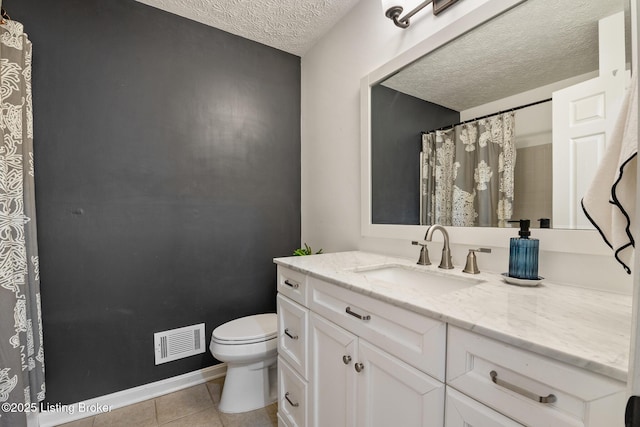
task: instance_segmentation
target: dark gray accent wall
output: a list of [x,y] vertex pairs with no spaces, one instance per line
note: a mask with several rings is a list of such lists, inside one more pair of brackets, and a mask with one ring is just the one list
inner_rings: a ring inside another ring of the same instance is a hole
[[130,0],[6,0],[3,4],[13,19],[23,23],[34,45],[33,82],[35,129],[35,160],[46,375],[47,403],[71,403],[186,373],[217,363],[209,353],[154,366],[153,332],[206,322],[207,346],[213,327],[243,315],[275,311],[276,271],[271,258],[289,255],[300,243],[300,58]]
[[372,202],[372,223],[377,224],[419,224],[420,217],[419,196],[419,154],[421,150],[421,132],[429,131],[460,122],[459,112],[428,102],[381,85],[371,87],[371,110],[372,134],[371,138]]

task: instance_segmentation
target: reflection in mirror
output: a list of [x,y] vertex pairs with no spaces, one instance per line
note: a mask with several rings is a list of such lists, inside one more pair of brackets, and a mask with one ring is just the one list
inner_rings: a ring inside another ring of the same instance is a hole
[[606,134],[614,119],[628,79],[628,24],[624,14],[629,0],[568,1],[538,0],[525,2],[425,56],[371,88],[371,216],[373,224],[424,224],[437,223],[459,226],[508,226],[508,219],[529,218],[533,226],[560,228],[591,228],[578,205],[606,144]]

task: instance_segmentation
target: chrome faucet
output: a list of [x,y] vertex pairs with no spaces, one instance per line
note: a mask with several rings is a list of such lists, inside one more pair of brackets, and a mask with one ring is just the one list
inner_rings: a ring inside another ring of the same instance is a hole
[[447,232],[445,228],[438,224],[434,224],[428,228],[424,239],[428,242],[432,241],[433,234],[436,230],[440,230],[443,234],[444,242],[441,261],[438,268],[447,269],[454,269],[452,262],[450,249],[449,242],[449,237]]

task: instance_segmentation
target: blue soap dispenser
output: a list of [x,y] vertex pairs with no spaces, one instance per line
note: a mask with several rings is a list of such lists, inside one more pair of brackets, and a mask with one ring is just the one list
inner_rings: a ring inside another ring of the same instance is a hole
[[517,221],[509,221],[512,222],[519,222],[520,226],[519,237],[510,238],[509,272],[509,276],[515,278],[529,280],[538,280],[538,266],[539,240],[528,238],[531,234],[530,229],[530,220],[526,219],[522,219]]

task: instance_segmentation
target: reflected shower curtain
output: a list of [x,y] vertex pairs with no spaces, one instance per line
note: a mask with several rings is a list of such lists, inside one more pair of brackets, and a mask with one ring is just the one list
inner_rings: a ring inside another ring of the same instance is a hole
[[420,155],[421,185],[421,225],[430,225],[434,224],[451,225],[452,221],[454,168],[453,163],[455,152],[455,146],[453,136],[453,129],[443,131],[439,131],[423,134],[422,145],[422,151]]
[[[31,45],[19,22],[7,21],[0,28],[0,130],[2,137],[0,152],[0,403],[28,404],[33,409],[44,399],[44,356],[42,342],[42,331],[34,191],[33,132],[31,82]],[[26,426],[26,411],[0,412],[0,426]]]
[[423,134],[423,148],[420,159],[421,171],[421,224],[428,225],[436,223],[444,225],[463,226],[503,226],[511,218],[514,193],[514,172],[516,156],[514,133],[514,112],[509,112],[459,125],[451,129]]

